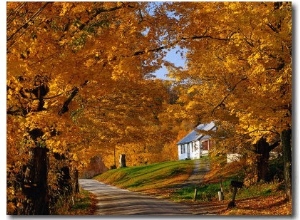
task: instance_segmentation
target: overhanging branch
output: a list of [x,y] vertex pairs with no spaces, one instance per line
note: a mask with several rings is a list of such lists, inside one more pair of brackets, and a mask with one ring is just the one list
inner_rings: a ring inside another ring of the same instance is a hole
[[13,38],[18,32],[24,28],[26,29],[28,26],[29,22],[33,21],[43,10],[49,3],[50,2],[46,2],[40,9],[39,7],[39,10],[34,13],[25,23],[21,26],[12,34],[7,38],[7,42]]
[[232,88],[229,93],[226,94],[226,95],[217,106],[214,107],[211,114],[213,115],[216,109],[221,106],[225,104],[224,103],[226,100],[232,93],[236,88],[238,85],[239,84],[243,81],[247,79],[246,75],[245,77],[244,77],[237,82]]
[[69,97],[68,98],[64,103],[62,107],[58,113],[59,116],[60,114],[60,116],[69,110],[69,107],[68,107],[71,102],[75,96],[76,96],[79,91],[79,88],[78,87],[74,87],[72,90],[72,91]]
[[177,44],[181,41],[186,40],[194,40],[205,39],[209,39],[223,41],[229,41],[231,36],[231,34],[229,37],[225,38],[215,37],[210,35],[206,35],[206,33],[202,34],[204,35],[196,35],[189,37],[181,37],[180,39],[170,43],[170,44],[165,45],[155,48],[148,50],[141,50],[134,52],[133,56],[136,56],[145,54],[147,52],[156,52],[161,51],[161,50],[170,48]]
[[[64,102],[62,107],[58,113],[59,116],[60,114],[60,116],[65,113],[68,112],[69,108],[69,105],[74,98],[78,93],[79,92],[79,88],[78,87],[74,87],[72,90],[71,94],[70,95],[66,101]],[[88,81],[87,79],[81,86],[82,87],[86,85],[87,85]]]

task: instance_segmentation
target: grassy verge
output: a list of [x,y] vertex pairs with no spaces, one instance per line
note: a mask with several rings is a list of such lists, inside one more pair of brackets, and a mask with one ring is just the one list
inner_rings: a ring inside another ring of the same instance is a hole
[[93,215],[96,209],[96,199],[95,195],[87,191],[83,190],[81,190],[77,197],[76,197],[74,205],[71,207],[70,212],[74,215]]
[[90,193],[87,191],[81,189],[79,193],[73,197],[74,205],[71,199],[69,202],[65,201],[65,202],[61,204],[60,208],[58,210],[58,214],[61,215],[93,215],[96,209],[96,198],[94,194]]
[[[197,189],[197,195],[196,199],[199,201],[211,201],[218,200],[218,191],[220,191],[220,184],[214,183],[210,183],[212,184],[198,185],[188,186],[177,189],[171,196],[172,199],[179,201],[192,200],[194,199],[195,189]],[[280,183],[259,183],[248,187],[239,189],[235,199],[243,199],[257,197],[266,197],[271,195],[275,195],[281,192],[282,184]],[[223,187],[224,199],[229,201],[232,197],[232,192],[230,186],[230,180],[223,181]]]
[[158,163],[153,164],[145,166],[129,167],[118,169],[110,170],[94,178],[97,179],[96,180],[117,186],[121,188],[125,188],[134,191],[144,191],[170,187],[183,182],[188,179],[188,178],[192,172],[194,164],[193,160],[186,160],[184,161],[173,161]]

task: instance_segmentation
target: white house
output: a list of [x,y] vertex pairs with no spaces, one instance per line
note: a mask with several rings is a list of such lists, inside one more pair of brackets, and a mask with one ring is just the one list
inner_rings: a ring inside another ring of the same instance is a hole
[[195,129],[188,134],[182,139],[177,143],[178,149],[178,156],[179,160],[190,159],[199,159],[201,156],[208,155],[209,150],[212,145],[211,136],[207,135],[201,134],[201,130],[204,131],[216,130],[215,124],[212,122],[211,123],[198,125]]

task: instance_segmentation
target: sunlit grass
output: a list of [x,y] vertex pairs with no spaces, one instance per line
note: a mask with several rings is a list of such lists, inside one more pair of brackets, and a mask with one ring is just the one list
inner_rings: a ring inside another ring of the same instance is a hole
[[121,168],[119,169],[110,170],[94,178],[100,181],[114,185],[122,188],[126,188],[135,191],[140,191],[152,189],[157,188],[168,187],[172,185],[181,183],[188,179],[188,178],[192,172],[194,164],[193,160],[187,160],[183,161],[174,161],[159,163],[143,166]]

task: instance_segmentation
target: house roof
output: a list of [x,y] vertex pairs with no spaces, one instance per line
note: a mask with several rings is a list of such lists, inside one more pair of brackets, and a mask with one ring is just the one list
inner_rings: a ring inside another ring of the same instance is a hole
[[192,131],[188,134],[176,144],[183,144],[191,142],[196,140],[209,138],[211,136],[207,135],[200,134],[198,130],[202,130],[207,131],[212,130],[215,126],[216,125],[212,122],[211,122],[207,124],[200,124]]

